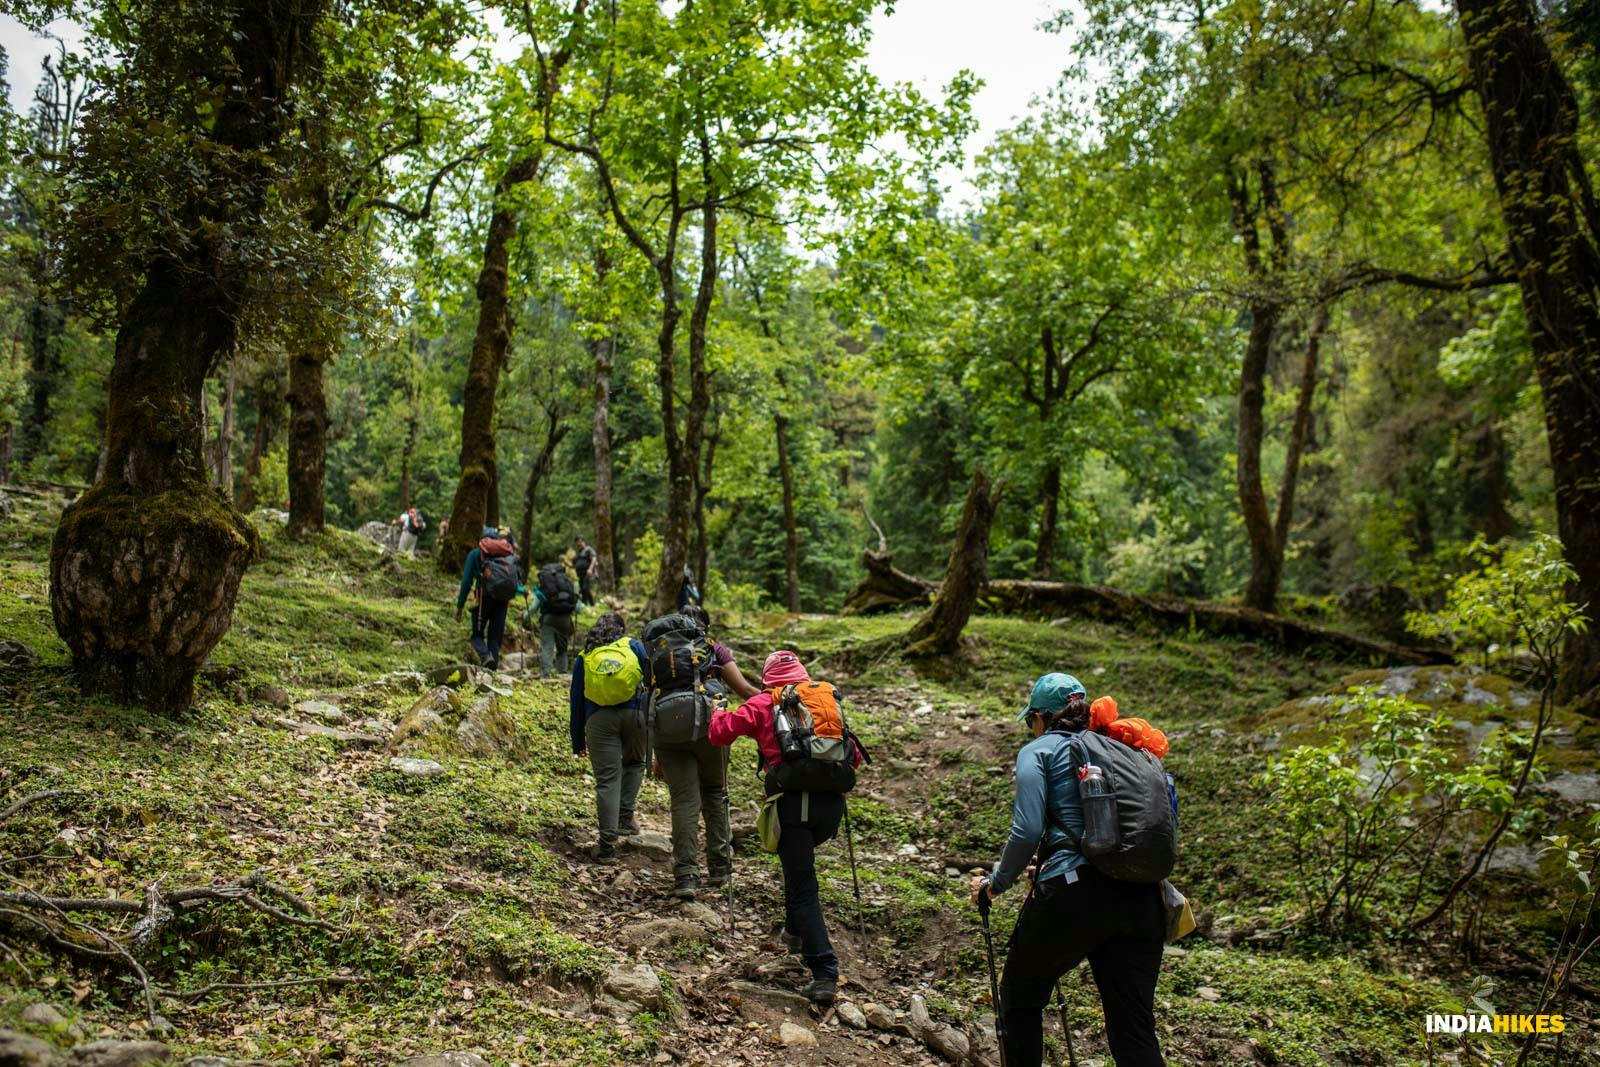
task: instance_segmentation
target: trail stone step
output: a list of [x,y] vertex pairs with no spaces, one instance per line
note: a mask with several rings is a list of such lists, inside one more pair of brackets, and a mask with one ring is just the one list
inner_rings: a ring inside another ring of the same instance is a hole
[[778,1037],[781,1044],[787,1048],[814,1048],[819,1044],[816,1035],[809,1030],[796,1024],[786,1021],[781,1024],[778,1031]]
[[346,713],[334,703],[320,699],[304,700],[293,706],[294,713],[300,716],[312,718],[331,725],[344,725],[348,720]]
[[284,717],[277,717],[272,720],[276,725],[304,736],[329,738],[342,748],[373,748],[384,744],[385,739],[375,734],[337,728],[319,723],[304,722]]
[[799,1012],[809,1012],[812,1002],[799,993],[761,985],[743,980],[733,980],[728,983],[729,991],[742,999],[757,1002],[779,1010]]

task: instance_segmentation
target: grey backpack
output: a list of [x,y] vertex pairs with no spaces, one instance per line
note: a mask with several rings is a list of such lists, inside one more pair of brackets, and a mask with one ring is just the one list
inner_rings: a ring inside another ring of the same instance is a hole
[[1076,773],[1086,764],[1098,766],[1104,774],[1102,791],[1088,791],[1082,778],[1077,782],[1084,819],[1084,831],[1081,838],[1066,830],[1071,843],[1096,869],[1117,880],[1157,884],[1171,874],[1178,856],[1178,825],[1175,789],[1160,760],[1152,754],[1085,729],[1071,736],[1072,767]]

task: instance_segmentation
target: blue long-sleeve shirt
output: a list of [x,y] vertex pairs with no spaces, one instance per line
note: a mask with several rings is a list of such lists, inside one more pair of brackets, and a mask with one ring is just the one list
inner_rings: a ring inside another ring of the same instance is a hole
[[998,895],[1010,887],[1030,864],[1043,837],[1047,850],[1056,849],[1036,877],[1041,880],[1070,872],[1085,863],[1084,856],[1069,844],[1070,839],[1062,826],[1081,836],[1084,826],[1070,742],[1073,733],[1049,732],[1023,746],[1016,758],[1016,790],[1011,831],[1000,859],[989,876],[993,892]]
[[639,639],[630,639],[630,646],[645,674],[645,678],[630,700],[623,705],[599,705],[586,698],[584,691],[584,663],[582,654],[574,657],[572,675],[569,692],[569,731],[574,755],[585,751],[586,743],[584,730],[588,716],[602,707],[622,707],[634,710],[641,706],[642,695],[649,687],[649,662],[645,647]]
[[481,553],[479,548],[474,547],[468,554],[465,560],[463,571],[458,591],[457,610],[461,609],[473,587],[478,582],[481,569]]

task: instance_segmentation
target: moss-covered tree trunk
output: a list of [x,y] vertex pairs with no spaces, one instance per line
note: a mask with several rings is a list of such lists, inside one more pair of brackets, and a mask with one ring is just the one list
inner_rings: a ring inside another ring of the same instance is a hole
[[468,553],[477,544],[484,523],[498,519],[498,476],[495,431],[495,408],[501,371],[505,367],[510,343],[509,296],[509,255],[518,224],[514,206],[506,199],[511,190],[537,175],[543,153],[536,151],[513,161],[495,184],[495,200],[486,237],[476,292],[479,310],[463,396],[459,479],[452,503],[447,536],[437,548],[440,565],[448,572],[458,573]]
[[1061,490],[1061,467],[1058,461],[1052,460],[1047,463],[1041,482],[1041,507],[1039,535],[1033,568],[1034,577],[1047,580],[1054,572],[1055,548],[1059,518],[1059,501]]
[[943,581],[929,608],[915,623],[905,637],[908,654],[916,656],[946,655],[957,651],[962,634],[986,582],[991,525],[998,500],[991,477],[981,468],[975,468],[965,501]]
[[[1600,613],[1600,414],[1600,211],[1580,143],[1577,100],[1547,41],[1538,12],[1529,0],[1456,0],[1477,90],[1483,108],[1490,159],[1529,327],[1529,336],[1544,405],[1560,535],[1567,559],[1578,576],[1570,596],[1587,605],[1591,619]],[[1586,633],[1570,638],[1563,660],[1558,699],[1600,715],[1600,625],[1590,625]]]
[[297,347],[290,355],[288,401],[290,414],[287,459],[287,473],[289,493],[288,535],[299,540],[321,532],[325,525],[325,484],[327,411],[323,374],[327,355],[319,343],[309,343]]
[[[324,12],[324,0],[265,0],[223,8],[230,45],[192,76],[213,88],[219,104],[194,152],[195,166],[208,170],[227,158],[226,173],[216,172],[188,208],[188,244],[155,252],[118,328],[107,394],[104,471],[95,485],[65,510],[51,546],[51,606],[56,629],[71,651],[75,671],[85,689],[160,710],[182,710],[192,702],[194,675],[229,627],[240,580],[258,548],[257,534],[210,483],[204,457],[200,399],[206,378],[234,344],[242,303],[251,293],[250,256],[230,243],[262,216],[275,171],[270,162],[292,120],[292,87],[315,59],[315,32]],[[240,222],[240,230],[212,222]]]
[[792,614],[801,612],[801,596],[798,563],[798,539],[794,495],[793,475],[789,451],[788,418],[780,412],[773,417],[782,491],[785,547],[785,577],[786,607]]
[[594,515],[593,544],[596,554],[595,590],[600,593],[610,592],[615,578],[615,544],[612,513],[613,464],[609,422],[610,384],[613,362],[613,340],[609,335],[588,342],[594,369],[592,440],[594,460]]

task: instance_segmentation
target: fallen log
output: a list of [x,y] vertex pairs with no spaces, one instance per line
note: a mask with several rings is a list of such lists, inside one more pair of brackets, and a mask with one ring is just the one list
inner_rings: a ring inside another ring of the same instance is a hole
[[1147,622],[1179,630],[1198,630],[1216,636],[1238,637],[1270,643],[1295,653],[1325,652],[1347,658],[1376,659],[1388,663],[1428,665],[1454,663],[1454,657],[1445,649],[1402,645],[1351,634],[1284,616],[1233,605],[1193,600],[1176,596],[1133,594],[1106,586],[1007,579],[989,581],[981,601],[986,610],[1007,614],[1043,614],[1092,618],[1112,622]]

